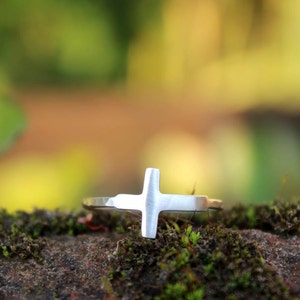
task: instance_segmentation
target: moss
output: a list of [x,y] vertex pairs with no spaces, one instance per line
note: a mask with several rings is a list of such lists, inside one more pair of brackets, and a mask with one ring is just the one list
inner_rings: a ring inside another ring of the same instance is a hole
[[198,215],[192,220],[197,224],[207,224],[211,223],[222,224],[228,228],[237,229],[259,229],[264,231],[286,236],[300,235],[300,200],[298,199],[288,201],[284,200],[275,200],[271,205],[263,205],[249,206],[239,205],[227,210],[220,211],[209,215],[205,214]]
[[23,233],[32,238],[36,238],[42,236],[61,234],[77,234],[86,231],[86,227],[82,224],[76,222],[76,216],[72,214],[62,213],[57,211],[55,212],[51,212],[43,210],[35,210],[34,212],[30,213],[19,211],[14,214],[10,214],[3,210],[0,213],[0,221],[2,225],[0,229],[0,234],[4,234],[8,235],[15,230]]
[[9,257],[14,257],[16,256],[23,259],[30,258],[41,260],[39,253],[43,247],[45,240],[39,237],[56,234],[78,234],[87,231],[85,226],[77,222],[75,216],[71,214],[65,214],[57,212],[49,212],[41,210],[37,210],[32,213],[22,212],[18,212],[14,214],[10,214],[3,210],[0,213],[0,256]]
[[[41,237],[66,234],[71,235],[76,235],[88,232],[90,228],[78,221],[79,217],[84,218],[85,213],[81,212],[76,214],[54,211],[36,210],[30,213],[22,211],[11,214],[2,209],[0,212],[0,256],[9,257],[18,257],[24,259],[33,257],[40,260],[39,253],[45,242]],[[117,214],[113,215],[95,213],[92,218],[89,225],[99,228],[99,229],[116,230],[120,231],[120,228],[127,228],[132,221],[131,217],[121,216]]]
[[1,234],[0,245],[0,257],[3,256],[8,258],[17,256],[22,259],[33,258],[38,259],[36,260],[41,261],[41,258],[39,254],[44,245],[43,239],[36,241],[32,238],[19,230],[15,225],[11,225],[11,230],[9,234],[5,236]]
[[[131,230],[129,236],[118,243],[117,253],[112,263],[113,269],[111,279],[111,284],[118,297],[125,293],[134,299],[140,298],[147,299],[147,295],[159,299],[198,299],[222,299],[239,299],[243,298],[250,299],[258,295],[260,299],[290,299],[291,295],[283,282],[265,263],[255,245],[247,242],[236,232],[221,226],[210,224],[192,229],[190,225],[186,225],[184,230],[178,233],[175,228],[159,229],[158,238],[154,240],[144,239],[136,235],[136,231]],[[192,235],[198,238],[187,241],[186,237]],[[129,287],[130,283],[135,285]]]
[[[131,299],[210,299],[252,299],[256,297],[260,299],[291,299],[291,295],[289,290],[277,273],[266,264],[256,244],[250,241],[238,233],[234,228],[245,229],[256,228],[283,236],[290,236],[299,235],[300,203],[276,201],[271,205],[247,206],[237,206],[232,209],[212,214],[202,214],[201,218],[197,215],[191,220],[169,216],[159,223],[157,239],[145,239],[140,236],[140,219],[127,214],[120,214],[98,213],[87,219],[84,212],[76,214],[38,210],[31,213],[19,212],[13,215],[8,213],[4,210],[0,211],[0,255],[4,259],[16,257],[23,259],[32,258],[41,261],[40,252],[43,248],[48,237],[63,234],[76,235],[88,232],[95,229],[106,232],[126,232],[118,237],[117,247],[113,255],[109,255],[107,263],[111,269],[106,276],[100,275],[100,280],[108,298],[112,295],[117,299],[123,295]],[[78,222],[79,218],[89,221],[84,224]]]

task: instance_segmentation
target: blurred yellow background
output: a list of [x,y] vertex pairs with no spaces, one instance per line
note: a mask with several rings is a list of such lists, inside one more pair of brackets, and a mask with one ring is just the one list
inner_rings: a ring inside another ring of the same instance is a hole
[[[291,0],[281,1],[197,0],[134,1],[130,0],[72,1],[3,0],[0,6],[0,99],[8,95],[19,103],[27,119],[27,129],[21,130],[13,113],[9,118],[7,106],[0,106],[0,206],[12,211],[20,209],[44,208],[79,209],[82,197],[141,192],[145,167],[157,167],[161,169],[161,188],[162,192],[207,194],[211,197],[223,199],[226,205],[237,203],[255,203],[272,201],[276,197],[299,196],[300,158],[300,3]],[[17,133],[22,131],[22,135],[8,148]]]

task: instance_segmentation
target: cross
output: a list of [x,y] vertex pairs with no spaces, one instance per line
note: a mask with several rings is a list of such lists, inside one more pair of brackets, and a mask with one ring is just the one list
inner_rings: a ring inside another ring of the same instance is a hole
[[158,169],[152,168],[147,168],[145,173],[144,184],[142,193],[137,195],[127,194],[120,194],[113,197],[103,197],[87,198],[83,200],[83,206],[88,209],[97,209],[114,208],[124,210],[134,210],[142,212],[142,221],[141,228],[142,236],[148,238],[156,238],[158,218],[161,211],[174,211],[191,212],[206,211],[210,209],[222,209],[222,201],[208,198],[207,196],[184,195],[174,194],[165,194],[161,193],[159,188],[160,172]]

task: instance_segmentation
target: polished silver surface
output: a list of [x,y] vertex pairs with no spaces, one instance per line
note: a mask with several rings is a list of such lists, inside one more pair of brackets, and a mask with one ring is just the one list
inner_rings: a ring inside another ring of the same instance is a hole
[[110,208],[114,209],[133,210],[140,211],[142,214],[142,227],[141,225],[142,236],[148,238],[155,238],[157,231],[158,216],[160,212],[165,211],[197,212],[206,211],[212,209],[222,209],[222,201],[213,199],[210,199],[206,196],[183,195],[175,194],[162,194],[159,189],[160,171],[154,168],[147,168],[145,174],[144,184],[142,193],[138,195],[124,194],[120,194],[114,197],[101,197],[87,198],[83,200],[83,206],[88,209],[105,209]]

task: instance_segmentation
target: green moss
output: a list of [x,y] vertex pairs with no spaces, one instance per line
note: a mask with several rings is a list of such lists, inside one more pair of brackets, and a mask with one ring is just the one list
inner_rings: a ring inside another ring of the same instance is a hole
[[187,286],[181,283],[178,282],[174,284],[167,284],[165,292],[160,296],[158,296],[154,299],[158,300],[169,299],[183,299],[183,298],[187,293]]
[[84,217],[87,213],[81,212],[76,214],[54,211],[36,210],[30,213],[21,211],[11,214],[4,210],[0,210],[0,256],[9,257],[14,257],[16,256],[24,259],[33,257],[40,260],[39,251],[42,249],[45,242],[46,241],[41,238],[46,236],[66,234],[71,235],[76,235],[89,232],[91,227],[99,228],[99,230],[108,230],[115,231],[120,228],[127,228],[132,221],[130,216],[117,214],[111,215],[107,213],[95,213],[95,214],[89,224],[83,224],[78,221],[78,217]]
[[[191,244],[196,245],[198,241],[200,238],[200,232],[197,232],[197,233],[192,230],[192,226],[190,224],[185,230],[185,234],[182,236],[181,241],[182,246],[185,247],[189,246]],[[177,231],[178,233],[178,230]]]
[[45,240],[40,237],[44,236],[58,234],[78,234],[87,231],[86,226],[77,222],[75,215],[56,212],[49,212],[41,210],[37,210],[32,213],[20,212],[13,214],[9,214],[4,210],[0,210],[0,256],[9,257],[18,257],[22,259],[33,258],[41,260],[39,254],[44,245]]
[[[242,299],[252,299],[257,295],[262,299],[290,299],[291,295],[282,280],[265,263],[255,245],[246,241],[238,233],[219,225],[210,224],[192,229],[191,225],[185,224],[179,234],[175,228],[159,229],[158,236],[155,240],[144,239],[136,235],[136,232],[131,230],[128,237],[118,243],[118,251],[112,262],[113,272],[111,279],[111,284],[116,294],[120,296],[125,293],[133,297],[142,298],[148,295],[157,299]],[[127,288],[128,284],[134,282],[134,289]],[[186,239],[195,235],[197,239],[188,240]]]
[[20,211],[14,214],[10,214],[3,210],[0,213],[0,221],[2,225],[0,229],[0,234],[10,235],[10,233],[19,232],[26,234],[32,238],[36,238],[42,236],[52,235],[59,234],[78,234],[87,231],[85,226],[81,224],[76,221],[77,217],[76,215],[58,212],[52,212],[41,210],[37,210],[31,213],[24,212]]
[[1,248],[2,248],[2,252],[3,256],[8,257],[10,256],[10,254],[8,246],[4,245],[2,245]]
[[145,239],[140,236],[140,219],[134,218],[127,214],[115,214],[101,213],[95,214],[88,224],[82,224],[78,222],[78,217],[84,217],[85,213],[73,214],[38,210],[31,213],[19,212],[13,215],[8,213],[4,210],[0,211],[0,256],[7,258],[13,257],[41,259],[39,254],[43,247],[45,242],[44,236],[63,234],[75,235],[88,232],[96,227],[103,231],[120,232],[126,231],[123,236],[118,242],[115,254],[111,256],[109,262],[111,269],[107,277],[101,281],[108,295],[112,292],[116,298],[120,297],[125,294],[132,299],[150,298],[165,299],[252,299],[256,297],[260,299],[290,299],[289,290],[280,278],[264,261],[256,245],[242,237],[234,228],[245,229],[255,228],[285,236],[299,235],[300,206],[299,202],[289,202],[275,201],[272,205],[250,206],[252,207],[236,206],[231,209],[211,214],[202,214],[201,218],[195,217],[191,220],[169,216],[163,222],[159,222],[158,234],[156,239]]
[[212,223],[221,224],[228,228],[237,229],[259,229],[265,231],[270,232],[284,236],[300,235],[300,200],[298,199],[288,201],[284,200],[276,200],[270,205],[245,206],[241,205],[235,206],[230,209],[212,213],[208,216],[205,214],[199,214],[192,220],[197,224],[208,224]]
[[0,256],[9,257],[18,257],[22,259],[33,258],[38,259],[36,260],[41,261],[39,254],[44,245],[44,241],[42,239],[35,241],[34,239],[18,230],[18,228],[13,225],[11,227],[11,233],[4,238],[2,237],[0,240]]

